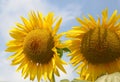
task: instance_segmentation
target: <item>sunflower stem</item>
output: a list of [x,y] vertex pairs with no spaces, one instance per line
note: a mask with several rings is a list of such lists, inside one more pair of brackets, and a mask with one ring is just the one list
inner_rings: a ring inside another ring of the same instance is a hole
[[55,82],[55,77],[53,72],[52,77],[52,81],[50,82]]

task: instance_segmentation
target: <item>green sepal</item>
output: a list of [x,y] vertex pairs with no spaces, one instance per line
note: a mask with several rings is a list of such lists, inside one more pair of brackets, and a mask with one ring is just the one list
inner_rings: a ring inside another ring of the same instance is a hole
[[57,49],[57,53],[58,53],[60,58],[63,56],[63,52],[69,52],[71,51],[67,48],[55,48]]
[[60,59],[63,55],[63,49],[61,48],[55,48],[57,49],[57,54],[58,52]]
[[63,51],[66,52],[72,52],[67,48],[63,48]]

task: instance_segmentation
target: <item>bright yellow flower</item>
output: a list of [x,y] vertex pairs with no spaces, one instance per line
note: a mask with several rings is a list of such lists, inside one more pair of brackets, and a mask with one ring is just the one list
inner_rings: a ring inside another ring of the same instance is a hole
[[66,37],[70,38],[71,40],[66,41],[66,43],[71,51],[72,52],[68,55],[71,56],[70,62],[74,65],[72,66],[77,66],[76,70],[78,70],[80,75],[80,79],[87,80],[91,80],[93,81],[101,75],[103,74],[117,72],[115,71],[120,71],[120,22],[118,22],[118,21],[120,17],[120,13],[118,16],[117,14],[117,10],[115,10],[110,18],[108,18],[108,11],[107,9],[102,12],[102,20],[100,20],[99,16],[97,21],[90,15],[88,15],[89,19],[85,17],[83,17],[83,20],[79,18],[77,18],[77,19],[81,25],[80,26],[76,26],[71,30],[66,33]]
[[56,20],[53,16],[55,15],[53,13],[49,13],[47,16],[43,17],[41,13],[38,12],[37,15],[35,12],[31,12],[29,15],[29,19],[24,19],[26,18],[21,17],[24,24],[17,23],[16,25],[17,27],[10,31],[10,34],[12,38],[15,38],[7,43],[8,48],[5,50],[9,52],[14,52],[16,53],[8,58],[10,58],[14,59],[12,61],[12,65],[17,65],[19,64],[17,71],[22,70],[22,75],[25,79],[26,78],[29,76],[30,76],[30,80],[34,80],[36,76],[39,82],[43,76],[45,80],[49,79],[48,80],[52,81],[52,77],[54,73],[58,76],[59,76],[59,72],[58,69],[59,69],[66,73],[66,72],[62,65],[67,64],[62,60],[61,60],[58,53],[57,52],[57,48],[61,47],[61,43],[60,43],[59,39],[62,34],[63,33],[56,35],[56,34],[59,28],[60,24],[62,20],[61,17],[56,23],[54,26],[54,28],[52,28],[53,25]]

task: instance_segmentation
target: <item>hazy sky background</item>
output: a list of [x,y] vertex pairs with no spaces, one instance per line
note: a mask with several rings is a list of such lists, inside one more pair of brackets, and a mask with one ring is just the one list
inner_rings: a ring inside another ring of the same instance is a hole
[[[49,12],[54,12],[55,14],[55,16],[61,16],[63,19],[63,21],[59,30],[59,32],[63,32],[69,30],[73,26],[79,25],[75,18],[78,17],[82,18],[82,16],[86,16],[90,13],[93,17],[97,18],[98,15],[101,15],[101,11],[106,8],[108,8],[109,12],[109,15],[111,15],[114,10],[117,9],[119,14],[120,12],[120,0],[0,0],[0,82],[4,81],[9,82],[30,82],[29,78],[24,80],[22,76],[21,78],[21,73],[19,72],[15,72],[17,66],[10,66],[11,61],[6,59],[8,58],[7,57],[13,54],[11,53],[7,53],[3,51],[7,48],[6,47],[5,44],[11,39],[9,35],[9,30],[12,29],[13,26],[15,26],[15,22],[22,22],[20,18],[20,16],[28,17],[28,12],[32,11],[30,10],[38,11],[42,12],[45,16]],[[74,69],[69,65],[65,67],[67,71],[68,74],[65,74],[61,73],[61,77],[56,77],[56,81],[58,82],[62,79],[67,79],[71,80],[75,77],[78,76],[74,71],[73,73]],[[66,58],[66,54],[64,54],[63,59],[67,61],[70,59],[68,58]],[[36,82],[38,81],[33,81]]]

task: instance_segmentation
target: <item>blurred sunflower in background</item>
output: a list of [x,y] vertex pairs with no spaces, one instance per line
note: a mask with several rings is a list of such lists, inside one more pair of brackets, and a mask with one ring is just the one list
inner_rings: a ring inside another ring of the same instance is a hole
[[[37,15],[35,12],[31,12],[30,14],[29,12],[29,19],[23,18],[25,17],[21,17],[23,24],[17,23],[15,28],[13,28],[10,32],[10,36],[14,39],[7,43],[7,47],[9,47],[5,50],[8,52],[13,52],[15,53],[8,58],[11,59],[12,57],[12,65],[17,65],[19,64],[17,71],[22,70],[22,75],[25,79],[26,78],[29,76],[30,76],[30,80],[32,80],[32,81],[37,77],[38,82],[43,78],[44,78],[44,80],[54,81],[54,77],[53,79],[54,73],[58,76],[60,76],[59,73],[58,69],[59,69],[65,73],[67,73],[66,72],[63,66],[63,65],[67,64],[62,60],[60,59],[59,54],[57,49],[60,49],[61,45],[62,46],[60,41],[59,38],[63,35],[62,33],[57,35],[58,34],[56,34],[60,26],[62,19],[61,17],[57,22],[56,21],[56,18],[54,18],[54,14],[53,13],[49,13],[47,16],[43,17],[41,13],[38,12]],[[54,25],[54,27],[53,28],[53,23]],[[57,23],[55,24],[54,24],[55,22]]]
[[87,16],[90,18],[84,17],[83,16],[83,20],[79,18],[77,18],[78,22],[82,25],[73,27],[71,31],[70,29],[66,34],[66,38],[71,38],[64,43],[68,45],[66,46],[71,50],[71,54],[67,54],[71,57],[70,62],[71,62],[73,66],[77,66],[76,69],[80,75],[80,79],[85,80],[95,81],[98,77],[104,74],[109,74],[115,72],[120,71],[120,21],[119,23],[120,14],[117,14],[117,10],[114,11],[110,18],[108,16],[108,9],[106,9],[102,11],[102,18],[101,20],[99,16],[97,20],[96,20],[90,15]]

